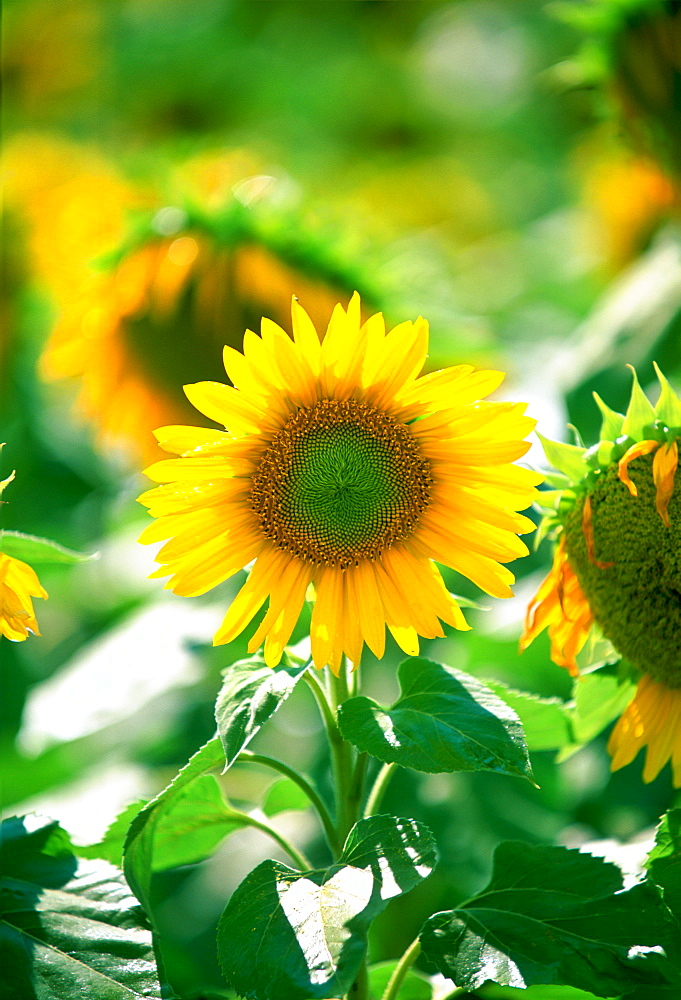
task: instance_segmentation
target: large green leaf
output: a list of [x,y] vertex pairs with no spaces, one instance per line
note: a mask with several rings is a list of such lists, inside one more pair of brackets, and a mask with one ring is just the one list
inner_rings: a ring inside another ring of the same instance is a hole
[[79,997],[101,1000],[135,1000],[161,997],[150,933],[143,914],[119,870],[106,861],[77,859],[70,847],[68,837],[56,823],[33,817],[12,818],[2,824],[3,851],[0,878],[3,917],[0,927],[2,958],[0,965],[0,993],[9,1000],[68,1000]]
[[339,723],[343,736],[360,750],[384,761],[426,772],[449,772],[463,770],[488,770],[531,778],[531,771],[521,725],[516,713],[484,684],[467,674],[423,658],[410,658],[400,665],[398,673],[402,696],[391,708],[385,709],[367,697],[353,698],[343,704],[339,712]]
[[[124,852],[124,869],[131,887],[146,910],[150,912],[150,891],[153,872],[174,865],[176,856],[168,843],[172,841],[176,820],[180,831],[186,824],[186,801],[183,795],[187,788],[203,775],[224,765],[224,755],[219,737],[214,737],[197,752],[167,787],[145,806],[132,821],[127,834]],[[193,860],[198,860],[199,851],[194,851]],[[190,845],[185,845],[181,850],[191,850]],[[173,812],[177,805],[178,813]]]
[[498,681],[486,681],[488,687],[516,712],[521,722],[528,748],[534,751],[560,749],[573,743],[573,736],[570,721],[570,711],[564,702],[556,698],[544,698],[525,692],[515,690]]
[[664,890],[665,901],[676,918],[681,922],[681,808],[677,807],[668,811],[661,821],[656,833],[655,844],[647,860],[647,866],[651,879]]
[[226,759],[225,770],[230,766],[258,731],[288,697],[304,672],[304,667],[281,665],[275,668],[268,667],[261,657],[255,657],[230,664],[224,674],[224,681],[216,703],[216,720]]
[[11,530],[2,530],[0,534],[0,551],[14,558],[27,562],[32,565],[42,563],[55,563],[70,564],[86,562],[98,557],[98,553],[90,554],[78,552],[67,548],[49,539]]
[[663,903],[657,888],[642,882],[623,892],[621,871],[614,865],[574,850],[509,842],[501,844],[495,853],[492,880],[480,894],[453,911],[437,914],[426,922],[421,937],[424,953],[444,974],[466,989],[475,990],[488,981],[519,988],[541,984],[567,985],[608,997],[630,993],[639,985],[662,987],[681,984],[681,944],[678,927]]
[[260,1000],[301,1000],[344,995],[352,986],[365,954],[368,925],[391,897],[409,890],[431,872],[436,860],[433,838],[426,828],[412,820],[377,815],[360,821],[350,833],[339,862],[331,868],[300,873],[269,859],[254,869],[236,890],[221,917],[218,932],[218,955],[228,983],[240,994]]

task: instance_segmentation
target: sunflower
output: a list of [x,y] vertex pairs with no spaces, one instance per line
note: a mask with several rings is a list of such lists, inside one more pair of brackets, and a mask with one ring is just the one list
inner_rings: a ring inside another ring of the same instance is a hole
[[632,762],[641,748],[647,747],[643,779],[651,782],[670,759],[675,786],[681,786],[681,499],[675,490],[681,425],[681,402],[656,366],[662,392],[654,408],[639,386],[635,373],[630,402],[625,415],[612,410],[596,396],[603,418],[600,442],[590,449],[544,441],[547,457],[561,473],[554,478],[555,490],[544,495],[552,505],[542,526],[558,539],[552,569],[529,606],[520,648],[525,649],[541,631],[548,627],[552,659],[576,676],[579,672],[577,657],[589,638],[599,631],[640,675],[637,691],[613,730],[608,746],[614,771]]
[[[40,635],[31,598],[37,596],[45,599],[49,596],[40,583],[34,570],[27,564],[0,551],[0,633],[13,641],[24,641],[30,633]],[[0,496],[15,477],[12,472],[8,477],[0,482]],[[0,530],[0,545],[2,542],[2,534]]]
[[165,587],[187,596],[202,594],[252,562],[250,574],[232,604],[213,642],[226,644],[244,630],[269,598],[268,608],[248,646],[252,653],[264,642],[266,663],[276,665],[295,626],[311,583],[315,594],[311,623],[312,658],[316,666],[339,671],[343,654],[357,665],[365,642],[378,658],[385,652],[385,624],[405,653],[418,653],[418,637],[443,636],[441,621],[461,630],[469,628],[456,601],[448,592],[433,559],[457,571],[494,596],[509,597],[513,575],[503,564],[528,552],[517,534],[533,530],[533,521],[516,512],[529,506],[541,476],[511,464],[525,453],[533,420],[524,416],[525,404],[479,401],[498,387],[504,374],[461,365],[418,377],[426,358],[429,328],[423,319],[402,323],[387,333],[381,313],[363,322],[357,293],[346,310],[336,305],[322,343],[307,313],[292,300],[293,339],[269,319],[262,319],[261,336],[247,330],[241,354],[229,345],[224,352],[225,369],[234,387],[210,381],[184,386],[195,408],[225,427],[226,431],[180,426],[163,427],[155,433],[164,449],[181,457],[155,463],[146,474],[161,485],[139,498],[158,520],[143,532],[142,542],[168,540],[155,558],[163,565],[153,576],[171,576]]
[[30,633],[40,635],[31,598],[36,597],[47,598],[47,593],[41,585],[34,570],[26,563],[0,552],[0,633],[14,641],[24,641]]
[[[284,322],[294,287],[307,297],[314,318],[327,317],[342,290],[353,288],[348,279],[324,257],[328,248],[293,245],[289,230],[280,240],[273,232],[261,233],[259,218],[235,198],[214,216],[196,209],[191,218],[179,208],[165,207],[133,242],[121,249],[110,266],[94,274],[63,310],[41,358],[41,372],[48,381],[71,377],[79,382],[78,409],[97,427],[100,444],[123,444],[129,452],[148,463],[161,455],[151,433],[159,424],[189,421],[193,414],[178,386],[189,377],[221,377],[219,349],[225,341],[232,347],[240,346],[244,329],[267,311]],[[175,230],[164,235],[158,228]]]

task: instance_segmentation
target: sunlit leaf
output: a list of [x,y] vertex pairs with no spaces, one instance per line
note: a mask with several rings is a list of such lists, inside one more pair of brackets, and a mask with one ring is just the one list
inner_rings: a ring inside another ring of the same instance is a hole
[[621,433],[636,440],[641,440],[645,429],[654,423],[657,415],[654,408],[641,388],[634,368],[629,365],[633,378],[630,400],[622,427]]
[[647,866],[650,878],[663,889],[665,901],[676,918],[681,922],[681,808],[677,807],[669,810],[661,820],[656,833],[655,844],[647,860]]
[[531,778],[531,771],[521,725],[516,713],[481,682],[462,672],[422,658],[410,658],[400,665],[398,673],[402,697],[390,708],[386,710],[367,697],[352,698],[343,704],[339,712],[339,724],[344,737],[360,749],[385,762],[392,762],[426,772],[449,772],[463,770],[488,770]]
[[156,854],[158,844],[162,845],[167,835],[172,837],[173,821],[173,807],[182,802],[181,796],[183,791],[201,776],[224,765],[224,754],[219,738],[215,737],[201,748],[165,789],[145,806],[134,819],[127,833],[124,854],[124,868],[129,884],[146,909],[150,912],[150,892],[152,873],[163,866],[163,850]]
[[616,718],[620,716],[635,694],[636,686],[632,681],[619,677],[616,667],[607,667],[581,677],[575,682],[574,691],[575,707],[571,714],[572,725],[576,742],[581,743],[589,742]]
[[528,749],[534,751],[559,749],[574,742],[570,721],[570,711],[564,702],[555,698],[546,699],[529,693],[515,690],[498,681],[487,681],[488,687],[516,712],[522,725]]
[[48,563],[72,564],[86,562],[99,557],[97,553],[88,554],[75,551],[67,548],[52,540],[16,531],[4,530],[0,532],[0,551],[14,558],[33,564]]
[[[433,988],[427,977],[412,968],[408,971],[399,989],[399,1000],[430,1000],[433,996]],[[368,972],[369,985],[371,996],[378,998],[382,997],[390,979],[397,965],[397,961],[386,961],[370,966]]]
[[102,840],[95,844],[76,847],[75,849],[79,856],[89,858],[98,858],[106,860],[121,867],[123,858],[123,851],[128,830],[132,821],[146,804],[147,799],[141,799],[129,804],[115,819],[107,829]]
[[496,849],[491,881],[481,893],[453,911],[435,915],[426,922],[421,937],[423,951],[442,973],[466,989],[476,990],[488,980],[521,989],[540,984],[571,986],[607,997],[630,993],[639,985],[666,987],[681,982],[681,934],[655,887],[643,882],[623,891],[621,872],[615,865],[571,849],[505,842]]
[[273,816],[288,810],[306,810],[310,804],[310,800],[298,784],[289,778],[284,777],[273,784],[268,788],[262,803],[262,809],[266,816]]
[[344,995],[352,986],[365,954],[368,926],[392,896],[409,890],[430,873],[435,862],[435,849],[431,833],[415,821],[387,816],[376,816],[360,821],[351,831],[339,862],[331,868],[301,873],[269,859],[254,869],[235,891],[222,916],[218,931],[218,954],[227,981],[238,993],[264,1000],[303,1000]]
[[144,916],[120,871],[104,860],[79,860],[70,849],[67,835],[55,823],[34,817],[13,818],[2,824],[3,851],[0,883],[3,917],[0,927],[3,957],[0,978],[1,995],[18,1000],[74,1000],[75,996],[100,1000],[137,1000],[161,997],[151,938]]
[[570,482],[580,481],[588,473],[588,468],[584,460],[586,449],[578,446],[551,440],[538,433],[539,437],[547,459],[554,468],[568,477]]
[[231,765],[253,737],[288,697],[304,672],[302,667],[292,667],[281,665],[275,668],[269,668],[261,657],[254,657],[231,664],[224,673],[224,681],[216,703],[216,722],[226,757],[225,770]]

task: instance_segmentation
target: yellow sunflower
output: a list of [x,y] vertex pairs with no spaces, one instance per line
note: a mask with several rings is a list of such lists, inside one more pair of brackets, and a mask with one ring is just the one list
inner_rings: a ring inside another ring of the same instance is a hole
[[626,661],[642,673],[635,696],[616,724],[608,744],[614,771],[632,762],[641,748],[647,747],[643,778],[649,783],[671,759],[675,787],[681,785],[681,500],[675,488],[681,430],[681,402],[656,366],[662,390],[655,408],[641,391],[635,374],[630,403],[625,415],[614,412],[595,396],[604,418],[600,442],[590,449],[544,441],[547,457],[562,474],[554,477],[557,490],[545,495],[553,505],[544,522],[558,540],[553,567],[529,606],[520,648],[525,648],[546,627],[550,634],[552,660],[578,675],[577,656],[597,629]]
[[169,209],[184,221],[176,232],[165,236],[150,230],[134,245],[121,252],[115,265],[92,275],[64,309],[41,358],[41,372],[48,381],[70,377],[79,383],[78,410],[96,425],[100,444],[121,444],[146,463],[161,455],[152,435],[158,424],[184,422],[192,418],[191,410],[179,387],[188,377],[220,377],[219,350],[223,343],[240,346],[244,328],[267,311],[284,322],[293,289],[299,288],[310,303],[314,318],[327,317],[344,285],[340,276],[327,268],[320,255],[298,262],[294,251],[286,251],[262,238],[244,206],[235,200],[214,219],[199,213],[191,221],[178,209]]
[[41,585],[34,570],[26,563],[0,552],[0,632],[9,639],[15,641],[24,641],[30,633],[40,635],[31,598],[36,597],[47,598],[47,593]]
[[[37,596],[45,599],[49,596],[40,583],[34,570],[27,564],[0,551],[0,633],[13,641],[24,641],[30,633],[40,635],[31,598]],[[0,482],[0,496],[14,478],[14,471],[8,477]],[[0,530],[0,544],[3,538]]]
[[314,665],[339,671],[343,654],[357,665],[365,642],[378,658],[384,653],[385,624],[407,654],[418,653],[418,637],[443,636],[442,622],[467,630],[463,613],[445,587],[433,559],[458,571],[494,597],[510,597],[513,575],[503,564],[528,552],[517,534],[533,530],[533,522],[516,512],[529,506],[541,476],[511,464],[528,450],[524,438],[535,425],[519,403],[479,402],[501,384],[503,373],[461,365],[419,377],[427,355],[428,327],[424,319],[402,323],[387,333],[381,313],[362,322],[359,297],[355,294],[346,310],[336,305],[322,343],[307,313],[292,300],[293,339],[269,319],[262,319],[261,336],[247,330],[241,354],[229,345],[224,352],[225,369],[233,386],[206,381],[184,387],[195,408],[226,428],[222,431],[182,426],[163,427],[155,433],[163,448],[181,457],[157,462],[146,473],[161,485],[139,498],[158,520],[143,532],[142,542],[168,540],[156,557],[163,566],[153,576],[171,576],[165,587],[187,596],[202,594],[252,562],[252,568],[215,637],[215,645],[229,642],[247,626],[269,598],[268,608],[248,647],[252,653],[264,642],[266,663],[276,665],[299,617],[310,583],[316,592],[310,629]]

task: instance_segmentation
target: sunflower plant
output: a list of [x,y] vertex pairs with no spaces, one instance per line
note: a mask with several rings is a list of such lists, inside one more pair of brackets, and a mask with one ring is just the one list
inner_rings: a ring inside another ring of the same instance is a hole
[[[450,594],[446,581],[452,569],[494,597],[509,597],[514,577],[505,564],[528,552],[519,536],[535,528],[522,511],[539,499],[540,474],[515,464],[526,452],[533,423],[520,403],[487,401],[504,374],[463,365],[421,375],[428,349],[428,326],[422,318],[387,330],[382,315],[365,316],[355,295],[346,308],[337,305],[322,337],[296,299],[292,304],[292,335],[265,318],[259,334],[246,332],[242,353],[228,345],[223,356],[229,382],[202,382],[184,387],[190,402],[216,426],[165,426],[155,436],[171,456],[146,470],[156,485],[140,498],[153,517],[141,541],[157,544],[158,576],[179,595],[198,596],[245,569],[247,573],[213,639],[224,655],[224,680],[215,705],[217,732],[151,802],[131,805],[87,856],[119,861],[150,922],[165,996],[184,995],[165,970],[165,947],[158,892],[163,873],[205,860],[235,830],[255,829],[276,844],[276,856],[258,863],[226,896],[214,943],[224,980],[215,996],[291,1000],[485,995],[491,980],[504,998],[530,986],[559,985],[572,997],[622,995],[638,985],[668,989],[681,982],[681,933],[661,894],[662,876],[626,889],[614,865],[567,848],[503,842],[495,853],[489,885],[469,901],[429,917],[410,947],[387,963],[371,964],[370,927],[392,900],[417,888],[437,866],[436,837],[405,803],[396,815],[383,809],[384,796],[398,767],[423,774],[483,771],[534,782],[522,720],[530,730],[541,703],[420,654],[419,642],[470,629],[463,612],[470,602]],[[265,754],[249,746],[296,688],[306,686],[314,697],[327,738],[326,768],[314,777],[301,772],[285,753]],[[388,633],[407,656],[398,671],[401,693],[393,705],[381,705],[362,691],[364,647],[382,661]],[[244,765],[277,775],[259,809],[247,811],[226,798],[222,774]],[[300,842],[276,821],[281,808],[306,809],[316,817],[318,833]],[[656,870],[667,872],[669,837],[660,833]],[[660,503],[672,515],[666,470]]]
[[681,431],[681,401],[659,368],[655,366],[661,390],[655,407],[641,390],[635,371],[629,405],[625,414],[615,412],[594,394],[602,415],[601,440],[591,448],[544,441],[546,455],[559,472],[551,476],[555,489],[542,495],[547,508],[542,528],[557,542],[552,569],[530,604],[521,645],[524,649],[544,628],[549,630],[552,659],[576,677],[590,664],[596,636],[608,643],[608,660],[620,663],[620,684],[625,702],[608,744],[614,771],[632,762],[642,748],[647,748],[642,778],[649,783],[671,761],[674,786],[681,786],[681,657],[678,598],[681,581],[679,521],[681,514],[677,477]]

